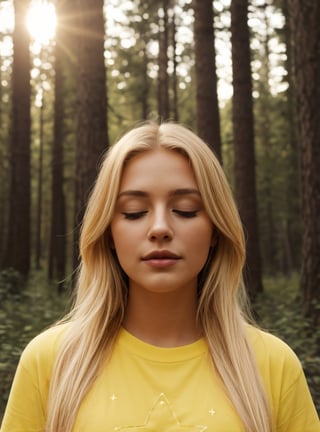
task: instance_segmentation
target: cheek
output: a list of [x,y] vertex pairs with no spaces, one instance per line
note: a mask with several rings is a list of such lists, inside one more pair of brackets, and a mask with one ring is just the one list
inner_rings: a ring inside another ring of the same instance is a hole
[[121,228],[121,224],[117,223],[111,225],[111,229],[110,230],[114,248],[118,256],[125,250],[125,246],[126,232]]
[[115,219],[110,228],[111,235],[115,251],[121,266],[124,267],[130,265],[136,256],[138,246],[141,242],[141,236],[140,231],[137,224],[131,224],[126,221],[120,220]]
[[189,242],[190,248],[193,252],[194,259],[199,262],[206,261],[211,246],[212,238],[212,230],[211,226],[202,226],[198,229],[193,230],[189,237]]
[[129,267],[130,269],[132,254],[129,247],[128,246],[128,241],[126,236],[116,230],[112,230],[112,236],[113,240],[114,252],[116,256],[120,266],[125,273],[127,273],[128,269]]

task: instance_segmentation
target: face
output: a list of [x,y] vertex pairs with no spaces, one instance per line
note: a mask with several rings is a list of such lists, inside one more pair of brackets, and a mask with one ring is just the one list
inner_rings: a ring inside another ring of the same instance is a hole
[[190,289],[196,293],[197,287],[197,278],[207,259],[213,231],[212,223],[206,213],[195,179],[192,169],[187,159],[177,152],[160,149],[145,152],[133,157],[124,168],[115,212],[111,225],[111,233],[117,255],[121,266],[129,278],[129,288],[130,292],[141,289],[159,293]]

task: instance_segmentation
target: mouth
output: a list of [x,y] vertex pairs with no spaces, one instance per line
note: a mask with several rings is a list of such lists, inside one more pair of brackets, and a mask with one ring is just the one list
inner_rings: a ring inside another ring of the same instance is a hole
[[168,251],[154,251],[146,255],[142,258],[143,261],[154,260],[178,260],[182,258],[172,252]]
[[177,263],[181,258],[181,257],[169,251],[154,251],[142,257],[142,260],[152,267],[157,268],[164,268],[169,267]]

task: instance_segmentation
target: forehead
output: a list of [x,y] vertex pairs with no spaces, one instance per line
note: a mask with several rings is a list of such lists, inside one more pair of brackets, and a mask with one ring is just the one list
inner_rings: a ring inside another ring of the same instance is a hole
[[174,188],[188,187],[197,188],[195,177],[191,164],[187,157],[176,151],[159,148],[157,149],[149,150],[134,156],[125,164],[122,175],[120,185],[120,191],[129,187],[142,188],[151,188],[156,187],[157,189],[161,187]]

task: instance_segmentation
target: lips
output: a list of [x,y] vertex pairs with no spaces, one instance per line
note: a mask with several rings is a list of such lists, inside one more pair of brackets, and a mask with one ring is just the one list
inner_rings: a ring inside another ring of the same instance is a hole
[[153,251],[149,253],[142,258],[143,261],[156,260],[177,260],[182,258],[170,251],[164,250],[156,250],[158,251]]
[[169,270],[171,268],[175,266],[177,262],[181,259],[181,257],[170,251],[164,250],[156,250],[158,251],[153,251],[144,256],[141,260],[153,269],[163,271],[167,269]]

